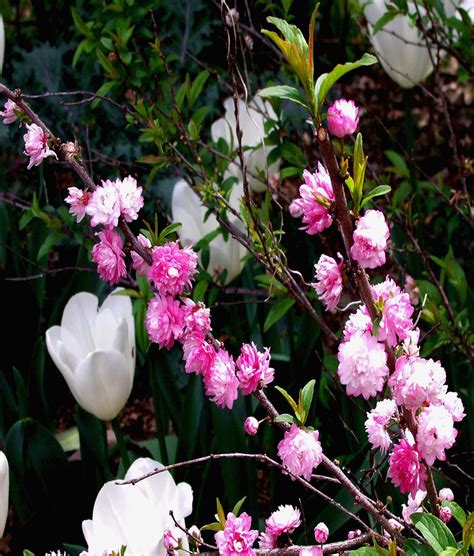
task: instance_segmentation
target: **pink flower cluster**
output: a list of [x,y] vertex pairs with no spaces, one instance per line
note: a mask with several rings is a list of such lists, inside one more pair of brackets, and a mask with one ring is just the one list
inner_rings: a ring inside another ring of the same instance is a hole
[[120,278],[126,276],[126,268],[124,260],[125,255],[123,251],[123,241],[121,236],[116,230],[110,229],[105,229],[104,231],[97,234],[99,238],[99,243],[95,244],[92,249],[92,261],[98,265],[98,271],[101,278],[111,284],[115,284],[119,282]]
[[25,154],[29,156],[30,160],[27,168],[30,169],[34,166],[38,166],[46,158],[51,156],[57,159],[57,156],[55,152],[49,148],[48,142],[49,136],[41,127],[33,123],[31,124],[26,124],[27,132],[24,136],[25,148]]
[[293,424],[289,430],[285,432],[284,437],[278,444],[278,454],[283,463],[293,475],[303,477],[309,481],[314,468],[318,466],[322,460],[322,448],[319,439],[319,435],[318,431],[307,431]]
[[315,277],[318,282],[311,284],[328,311],[333,313],[339,301],[342,291],[342,274],[341,274],[343,263],[342,256],[338,254],[342,262],[337,263],[335,259],[323,254],[315,266]]
[[274,369],[270,367],[270,351],[267,347],[264,352],[259,352],[253,342],[250,344],[243,344],[241,350],[241,355],[237,358],[236,363],[238,369],[237,373],[237,377],[240,383],[240,387],[244,395],[248,395],[252,393],[260,387],[266,386],[272,382],[274,377]]
[[375,268],[384,264],[386,260],[385,252],[387,248],[387,242],[390,236],[389,230],[382,212],[375,210],[368,210],[359,220],[353,235],[353,244],[350,251],[351,257],[358,262],[362,268]]
[[338,99],[333,104],[328,110],[328,127],[331,134],[339,138],[352,134],[356,131],[359,121],[359,109],[352,100]]
[[229,512],[227,515],[225,530],[219,531],[215,534],[215,539],[218,549],[220,555],[225,556],[236,556],[237,554],[243,556],[254,556],[255,552],[252,547],[258,536],[258,530],[251,530],[251,518],[248,514],[244,512],[238,517]]
[[191,247],[180,248],[177,241],[167,243],[153,248],[151,253],[152,259],[152,263],[147,275],[149,280],[154,283],[155,286],[161,294],[178,295],[182,293],[185,287],[190,287],[192,278],[197,271],[198,257]]
[[399,487],[402,493],[409,492],[413,495],[419,490],[424,488],[427,477],[426,469],[421,460],[421,455],[415,444],[410,443],[407,438],[402,438],[399,443],[395,445],[389,459],[389,467],[388,476],[392,481],[395,486]]
[[382,452],[386,452],[389,448],[391,444],[391,440],[387,430],[397,410],[397,406],[395,401],[391,399],[386,399],[378,402],[373,410],[367,413],[367,419],[365,423],[365,428],[367,432],[369,441],[374,449],[380,448]]
[[265,531],[259,536],[259,547],[262,549],[268,549],[270,550],[278,547],[278,539],[283,535],[289,535],[293,533],[295,529],[301,525],[301,515],[298,509],[290,505],[280,505],[277,510],[270,515],[270,517],[265,520]]

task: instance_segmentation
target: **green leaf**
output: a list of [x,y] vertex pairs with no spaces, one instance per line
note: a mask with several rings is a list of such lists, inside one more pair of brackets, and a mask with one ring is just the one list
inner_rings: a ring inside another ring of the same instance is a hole
[[446,525],[438,518],[425,512],[421,513],[412,514],[411,518],[415,525],[415,526],[436,552],[438,553],[449,547],[457,547],[455,539],[453,535]]
[[35,554],[31,551],[27,549],[24,549],[23,552],[23,556],[35,556]]
[[295,417],[289,414],[285,413],[281,414],[275,418],[273,420],[274,423],[287,423],[294,424],[295,422]]
[[281,145],[280,150],[281,155],[283,159],[284,159],[296,167],[305,168],[306,164],[306,158],[303,152],[300,147],[293,143],[286,142]]
[[375,197],[384,195],[390,192],[392,188],[388,185],[380,185],[376,187],[365,196],[361,203],[361,207],[362,207],[371,199]]
[[430,547],[414,539],[407,539],[404,544],[404,553],[408,556],[435,556],[434,550]]
[[374,35],[379,32],[382,28],[395,18],[401,14],[398,10],[389,10],[380,17],[373,26],[372,35]]
[[174,223],[164,228],[159,235],[158,239],[158,243],[161,244],[163,243],[165,238],[174,233],[182,227],[182,223]]
[[388,551],[379,547],[362,547],[354,551],[352,551],[349,553],[353,555],[364,556],[378,556],[381,554],[389,554]]
[[407,165],[403,158],[396,152],[391,150],[387,150],[383,152],[392,163],[394,167],[390,169],[400,176],[405,178],[409,178],[410,173]]
[[38,261],[44,256],[48,254],[51,249],[61,240],[65,237],[63,233],[58,231],[55,231],[48,234],[38,251],[37,258]]
[[[283,395],[290,405],[295,412],[296,414],[298,411],[298,406],[297,404],[290,394],[284,389],[278,386],[275,386],[275,389]],[[287,414],[282,414],[285,415]]]
[[224,529],[220,523],[218,522],[212,522],[214,523],[207,524],[201,527],[200,530],[203,531],[220,531]]
[[279,298],[275,303],[270,309],[264,323],[264,332],[266,332],[287,313],[290,308],[295,304],[295,300],[290,298]]
[[457,548],[450,547],[446,549],[439,553],[439,556],[454,556],[458,554],[463,554],[463,550],[458,548]]
[[223,507],[218,497],[217,499],[216,497],[217,514],[219,521],[223,528],[225,528],[226,523],[226,519]]
[[349,72],[363,66],[369,66],[378,62],[377,58],[371,54],[365,53],[358,61],[352,62],[348,62],[344,64],[339,64],[319,82],[319,77],[316,86],[318,89],[316,101],[318,108],[323,104],[327,94],[333,85],[342,77]]
[[265,88],[259,91],[258,95],[264,98],[277,98],[282,99],[289,100],[298,104],[302,106],[307,109],[307,104],[304,98],[298,89],[294,87],[289,86],[285,85],[278,85]]
[[246,496],[245,496],[239,500],[235,505],[232,511],[232,513],[236,516],[238,516],[241,508],[246,499]]
[[193,83],[188,92],[188,99],[190,109],[194,105],[201,93],[206,82],[209,77],[210,73],[206,70],[198,75],[193,82]]
[[463,535],[462,533],[463,545],[467,550],[472,541],[474,533],[474,512],[469,514],[463,528]]
[[301,392],[302,407],[306,417],[309,413],[309,412],[313,398],[315,384],[317,380],[312,379],[304,386]]
[[71,12],[75,26],[79,32],[88,38],[94,38],[94,35],[92,31],[89,27],[80,16],[75,8],[76,7],[71,7]]
[[280,170],[280,179],[282,180],[286,178],[291,177],[301,176],[302,172],[302,171],[301,167],[296,167],[290,166],[292,167],[287,167]]
[[444,500],[441,506],[447,507],[450,509],[453,516],[462,528],[465,526],[466,520],[466,514],[460,505],[455,502]]

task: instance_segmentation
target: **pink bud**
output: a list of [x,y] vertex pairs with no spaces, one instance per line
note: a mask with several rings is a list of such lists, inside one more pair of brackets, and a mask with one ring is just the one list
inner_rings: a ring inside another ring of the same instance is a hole
[[452,516],[452,513],[449,507],[441,507],[439,514],[439,518],[445,523],[447,523],[451,520]]
[[353,531],[349,531],[348,536],[347,535],[348,540],[351,540],[360,536],[362,533],[360,529],[357,529]]
[[259,426],[259,422],[258,421],[255,417],[251,416],[245,420],[244,425],[244,429],[247,434],[251,436],[253,436],[257,434]]
[[329,534],[329,530],[327,526],[324,522],[319,522],[314,529],[314,535],[315,539],[318,544],[322,544],[326,542],[328,538]]
[[163,535],[163,545],[166,551],[168,552],[172,552],[175,550],[174,549],[178,548],[179,542],[175,535],[175,533],[169,529],[166,529]]
[[359,109],[352,100],[339,99],[335,101],[333,105],[328,110],[328,125],[330,133],[335,136],[341,138],[356,131],[359,121]]
[[454,496],[453,491],[449,488],[444,488],[439,491],[438,495],[441,500],[452,501],[454,500]]

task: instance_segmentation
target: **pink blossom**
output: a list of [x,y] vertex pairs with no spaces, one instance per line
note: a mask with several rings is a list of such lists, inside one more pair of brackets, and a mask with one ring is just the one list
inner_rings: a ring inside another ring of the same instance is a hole
[[462,421],[465,416],[463,404],[457,393],[453,392],[448,392],[440,395],[440,401],[445,408],[449,411],[452,417],[454,422],[458,422]]
[[259,548],[262,549],[271,550],[277,548],[277,537],[275,537],[266,532],[262,532],[259,536]]
[[[147,277],[148,271],[150,266],[136,251],[132,250],[131,253],[132,262],[132,266],[136,271],[138,275]],[[151,249],[151,241],[147,237],[140,233],[137,237],[138,241],[145,250]]]
[[452,517],[452,513],[449,507],[445,506],[442,506],[439,511],[439,517],[444,523],[448,523],[451,519]]
[[186,334],[183,343],[183,355],[185,362],[185,371],[188,373],[194,373],[206,376],[210,371],[216,356],[216,352],[213,346],[206,340],[205,335],[198,332],[191,334]]
[[288,208],[290,215],[294,218],[300,218],[303,214],[303,200],[300,198],[298,198],[293,200],[290,204]]
[[251,416],[248,416],[244,423],[244,429],[245,431],[248,435],[253,436],[257,434],[259,426],[259,422],[255,417]]
[[317,546],[306,546],[308,547],[303,547],[299,550],[298,555],[299,556],[321,556],[323,555],[323,551],[321,547]]
[[440,489],[438,493],[438,497],[443,501],[453,501],[454,499],[454,495],[453,491],[449,488],[445,487],[445,488]]
[[65,199],[66,203],[70,204],[69,212],[75,215],[78,223],[83,219],[86,213],[86,207],[89,200],[88,192],[75,187],[68,188],[69,195]]
[[433,465],[435,458],[444,461],[446,457],[445,450],[451,448],[455,441],[457,434],[451,413],[443,406],[437,406],[433,405],[425,408],[418,418],[417,442],[420,453],[428,465]]
[[418,357],[420,349],[418,344],[419,342],[420,331],[419,328],[415,328],[408,333],[408,337],[402,341],[402,347],[403,351],[407,357]]
[[29,169],[33,166],[37,166],[47,157],[52,156],[57,159],[57,156],[55,152],[49,148],[48,143],[49,136],[36,124],[32,123],[33,124],[26,124],[27,131],[24,136],[25,148],[25,154],[30,157],[30,160],[27,168]]
[[102,182],[102,185],[97,187],[92,193],[86,208],[86,213],[92,217],[90,222],[91,226],[103,225],[108,228],[112,228],[117,227],[120,214],[120,199],[119,194],[114,182],[107,180]]
[[244,395],[249,395],[260,387],[266,386],[273,381],[274,375],[274,369],[270,367],[270,349],[266,347],[264,352],[259,352],[253,342],[251,344],[243,344],[241,348],[241,353],[236,362],[237,368],[237,377],[240,383],[240,387]]
[[408,497],[407,505],[403,504],[402,507],[402,515],[405,522],[409,525],[414,525],[410,517],[414,513],[419,513],[423,511],[421,505],[427,494],[425,490],[418,490],[415,495],[409,494]]
[[353,335],[358,333],[363,334],[366,332],[372,332],[373,324],[372,326],[372,321],[365,306],[361,306],[356,312],[351,314],[349,318],[346,322],[343,333],[344,340],[346,341],[350,340]]
[[152,264],[148,274],[149,279],[153,282],[161,294],[180,295],[186,286],[190,287],[192,278],[196,272],[198,257],[191,247],[180,248],[177,241],[164,244],[166,245],[155,246],[152,251]]
[[229,512],[227,518],[224,531],[218,531],[215,535],[215,540],[219,551],[219,555],[224,556],[253,556],[256,552],[251,548],[258,536],[258,530],[251,530],[251,518],[248,514],[244,512],[238,517]]
[[179,545],[179,540],[177,534],[177,530],[173,531],[169,529],[165,529],[163,536],[163,546],[168,553],[170,552],[173,553],[175,549],[177,549]]
[[265,522],[266,526],[265,532],[273,537],[278,537],[284,534],[291,534],[301,523],[301,515],[298,509],[290,505],[280,505],[276,511],[271,514],[269,518],[267,518]]
[[341,274],[343,263],[340,253],[341,262],[338,264],[335,259],[323,254],[315,266],[315,278],[318,282],[311,284],[328,311],[333,313],[339,301],[342,291],[342,274]]
[[6,124],[10,124],[16,121],[18,117],[16,112],[21,112],[21,109],[16,105],[17,104],[8,98],[4,106],[4,110],[0,112],[0,116],[4,118],[3,123]]
[[406,275],[404,289],[409,294],[410,301],[413,305],[417,305],[419,302],[419,288],[414,278],[409,275]]
[[362,268],[375,268],[386,263],[386,259],[385,252],[387,248],[387,244],[390,234],[385,218],[382,212],[375,210],[368,210],[359,220],[353,235],[354,242],[350,251],[351,257],[359,263]]
[[281,459],[283,464],[289,469],[292,474],[304,477],[308,482],[311,478],[313,469],[318,466],[322,459],[322,449],[319,440],[319,431],[313,431],[310,432],[300,428],[293,424],[289,430],[285,432],[284,437],[278,444],[278,454]]
[[[393,518],[389,518],[388,522],[389,522],[394,529],[398,531],[401,531],[404,527],[399,521]],[[385,537],[390,539],[392,535],[388,532],[389,531],[384,530],[384,535]]]
[[379,341],[387,341],[391,348],[397,344],[397,337],[401,340],[408,338],[413,326],[411,318],[414,310],[410,302],[408,294],[404,292],[397,286],[393,280],[387,277],[385,281],[372,287],[372,289],[377,306],[382,307],[382,316],[377,337]]
[[303,222],[304,226],[300,229],[306,230],[308,234],[313,235],[322,231],[331,225],[332,221],[332,217],[329,211],[331,204],[334,200],[334,194],[329,176],[324,166],[318,163],[318,170],[314,173],[304,170],[303,175],[305,180],[305,184],[301,185],[299,190],[301,199],[299,206],[303,214]]
[[437,403],[446,392],[447,388],[445,384],[446,378],[446,372],[440,363],[431,359],[427,360],[419,357],[409,358],[403,356],[396,360],[395,370],[389,380],[389,385],[392,389],[392,393],[398,405],[403,405],[408,409],[418,409],[423,403]]
[[138,218],[138,214],[144,203],[143,194],[142,195],[143,188],[137,185],[136,179],[131,176],[128,176],[122,180],[117,178],[115,182],[115,186],[118,192],[120,200],[120,211],[123,219],[128,222],[134,221]]
[[357,530],[350,530],[347,536],[348,540],[351,540],[358,537],[362,535],[362,531],[359,529],[355,529]]
[[339,366],[338,367],[338,373],[341,383],[346,386],[347,395],[352,395],[357,396],[362,395],[366,400],[378,392],[382,391],[386,377],[388,376],[389,370],[387,366],[387,356],[383,344],[379,343],[369,332],[362,334],[358,333],[352,335],[348,341],[341,342],[338,353]]
[[372,445],[373,448],[379,448],[385,453],[391,445],[391,440],[387,430],[387,428],[397,409],[395,401],[391,399],[385,399],[377,403],[374,409],[367,413],[367,419],[365,422],[365,428],[367,432],[369,441]]
[[329,530],[327,526],[324,522],[320,522],[315,526],[314,531],[314,535],[315,539],[318,544],[324,544],[327,540],[329,536]]
[[356,131],[359,121],[359,109],[352,100],[338,99],[333,104],[328,110],[328,127],[331,134],[340,138],[353,133]]
[[201,302],[195,302],[189,298],[184,298],[183,301],[184,307],[186,334],[191,334],[196,332],[207,335],[211,330],[210,310]]
[[206,389],[206,393],[217,406],[231,409],[234,401],[238,398],[238,387],[239,383],[235,373],[235,362],[225,349],[219,349],[207,374],[204,375],[204,382]]
[[111,284],[119,282],[120,278],[126,276],[126,267],[124,262],[123,241],[119,233],[115,230],[105,230],[97,234],[99,238],[99,243],[95,244],[92,249],[92,261],[98,265],[98,271],[101,278]]
[[416,446],[411,444],[406,438],[402,438],[399,443],[395,445],[389,459],[389,468],[387,476],[390,478],[395,486],[399,487],[402,493],[409,492],[414,495],[417,490],[423,489],[427,478],[426,470],[421,461],[421,456]]
[[175,340],[180,340],[183,332],[184,322],[184,311],[179,301],[170,296],[156,294],[149,302],[146,315],[146,328],[151,341],[159,344],[160,348],[164,347],[169,350],[173,345]]

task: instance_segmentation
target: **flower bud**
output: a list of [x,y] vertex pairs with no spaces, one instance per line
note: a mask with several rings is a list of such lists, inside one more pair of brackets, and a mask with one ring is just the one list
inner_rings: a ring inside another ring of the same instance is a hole
[[444,488],[439,491],[438,495],[441,500],[452,501],[454,500],[454,496],[453,491],[449,488]]
[[166,551],[171,553],[176,549],[178,548],[179,544],[179,542],[175,534],[176,533],[169,529],[166,529],[163,536],[163,545]]
[[360,536],[362,533],[360,529],[355,529],[357,530],[349,531],[348,536],[347,535],[348,540],[351,540]]
[[328,127],[331,134],[340,138],[353,133],[356,131],[359,121],[359,109],[352,100],[338,99],[334,103],[328,110]]
[[258,421],[255,417],[251,416],[245,420],[244,425],[244,429],[247,434],[251,436],[253,436],[257,434],[259,426],[259,422]]
[[441,507],[439,514],[439,518],[445,523],[447,523],[451,520],[452,516],[452,513],[449,507]]
[[328,538],[329,534],[329,530],[327,526],[324,522],[319,522],[314,529],[314,535],[315,539],[318,544],[322,544],[326,542]]
[[195,525],[194,525],[189,528],[188,533],[190,537],[190,540],[194,540],[198,545],[201,540],[202,542],[202,537],[200,529]]

